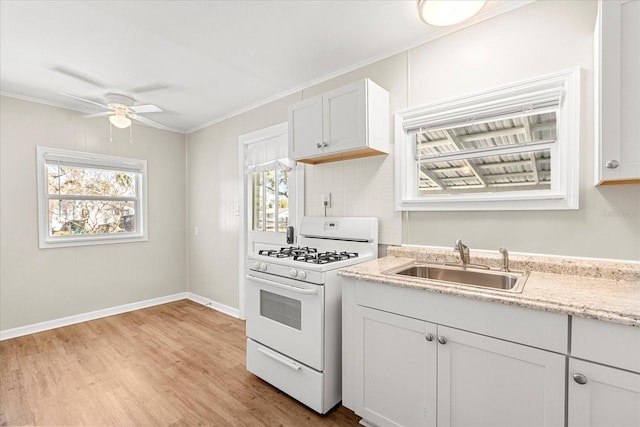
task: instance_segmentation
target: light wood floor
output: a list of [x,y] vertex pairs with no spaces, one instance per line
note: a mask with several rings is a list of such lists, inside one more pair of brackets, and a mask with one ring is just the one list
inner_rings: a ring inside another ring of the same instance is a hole
[[320,416],[248,372],[245,367],[245,327],[244,322],[187,300],[172,303],[0,342],[0,425],[35,425],[194,426],[358,426],[358,418],[352,411],[340,406],[324,416]]

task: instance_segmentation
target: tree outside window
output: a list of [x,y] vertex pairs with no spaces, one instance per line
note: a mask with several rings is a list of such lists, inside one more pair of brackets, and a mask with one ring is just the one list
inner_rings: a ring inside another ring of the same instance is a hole
[[38,147],[38,193],[39,235],[41,248],[127,242],[146,240],[146,161],[42,147]]
[[260,172],[252,174],[253,190],[253,231],[260,231],[286,232],[289,222],[289,213],[288,209],[289,205],[289,186],[288,182],[289,174],[286,170],[276,168],[264,172]]

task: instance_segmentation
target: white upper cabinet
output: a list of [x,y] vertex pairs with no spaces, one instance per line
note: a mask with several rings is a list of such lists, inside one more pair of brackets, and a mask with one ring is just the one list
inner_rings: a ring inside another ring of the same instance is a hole
[[595,33],[595,142],[596,146],[595,159],[595,184],[640,183],[640,54],[640,1],[608,0],[599,2],[598,16]]
[[389,153],[389,109],[388,92],[367,78],[290,106],[288,115],[289,125],[289,159],[314,164]]

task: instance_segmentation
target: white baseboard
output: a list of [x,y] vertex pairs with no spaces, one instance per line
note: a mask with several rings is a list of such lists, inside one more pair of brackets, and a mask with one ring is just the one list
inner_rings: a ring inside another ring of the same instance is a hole
[[193,293],[187,292],[187,298],[193,301],[216,310],[228,315],[236,318],[240,318],[239,311],[238,309],[208,299],[199,295]]
[[214,309],[231,316],[239,318],[239,311],[236,309],[189,292],[184,292],[176,294],[118,306],[114,307],[71,316],[10,329],[4,330],[0,330],[0,341],[44,331],[114,315],[150,307],[184,299],[188,299]]

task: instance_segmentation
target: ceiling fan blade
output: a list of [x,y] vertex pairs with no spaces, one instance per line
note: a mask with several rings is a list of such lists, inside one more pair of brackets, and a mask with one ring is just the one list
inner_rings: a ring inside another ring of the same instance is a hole
[[102,112],[83,116],[83,118],[91,118],[108,116],[114,114],[112,111],[105,111],[107,112]]
[[61,92],[58,92],[62,95],[75,99],[88,103],[96,105],[102,107],[102,108],[110,110],[110,109],[107,105],[101,104],[97,102],[90,100],[82,98],[69,94]]
[[167,126],[142,116],[139,116],[135,114],[130,115],[131,119],[132,119],[145,125],[160,129],[167,129]]
[[55,71],[67,76],[84,82],[102,89],[103,89],[107,86],[102,82],[87,76],[79,72],[63,66],[56,66],[51,69]]
[[132,89],[131,90],[130,92],[138,94],[167,89],[171,87],[168,84],[164,83],[152,83],[154,84],[149,84],[144,86],[140,86]]
[[163,110],[156,106],[151,104],[147,104],[145,105],[135,105],[128,108],[134,113],[147,113],[162,112]]

